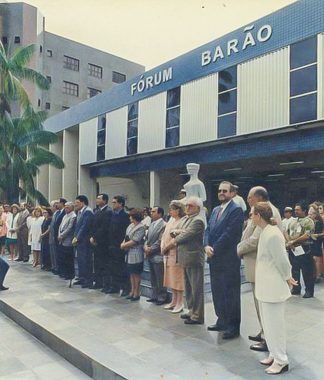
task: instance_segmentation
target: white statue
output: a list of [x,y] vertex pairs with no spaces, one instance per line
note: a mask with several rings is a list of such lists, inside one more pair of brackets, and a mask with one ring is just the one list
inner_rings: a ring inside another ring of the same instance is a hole
[[[188,174],[190,175],[190,180],[184,185],[184,189],[186,192],[186,198],[193,196],[200,198],[203,202],[207,200],[205,187],[202,181],[200,181],[198,177],[198,173],[200,168],[200,165],[195,163],[188,163],[186,166]],[[206,210],[204,208],[201,210],[199,215],[203,218],[205,222],[205,226],[207,226],[206,214]]]

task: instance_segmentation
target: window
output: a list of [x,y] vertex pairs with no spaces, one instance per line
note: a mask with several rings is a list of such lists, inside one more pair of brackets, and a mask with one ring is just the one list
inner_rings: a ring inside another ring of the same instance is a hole
[[293,124],[300,123],[317,119],[317,41],[317,37],[313,37],[296,43],[290,46],[290,123]]
[[97,95],[97,94],[101,93],[101,91],[97,89],[91,88],[87,88],[87,97],[90,98]]
[[8,42],[8,38],[5,36],[2,37],[2,42],[3,44],[7,44]]
[[47,79],[50,84],[51,82],[51,76],[46,76]]
[[40,47],[40,53],[42,53],[43,49],[41,44]]
[[78,84],[76,84],[71,82],[63,81],[63,93],[70,95],[72,95],[78,97],[79,95],[79,88]]
[[97,132],[97,161],[101,161],[105,159],[105,155],[106,137],[106,115],[104,114],[99,116],[98,115]]
[[47,50],[47,52],[46,53],[48,57],[52,57],[52,50]]
[[126,75],[118,72],[113,71],[112,74],[112,82],[117,83],[121,83],[126,81]]
[[38,99],[38,107],[42,106],[41,105],[41,101],[42,100]]
[[177,87],[172,89],[167,92],[167,101],[166,108],[167,106],[166,123],[166,136],[165,147],[174,147],[179,145],[180,120],[180,107],[181,87]]
[[79,71],[79,60],[68,56],[64,55],[64,65],[63,67],[67,69],[75,71]]
[[20,36],[15,36],[14,39],[14,43],[19,44],[20,42]]
[[219,138],[236,135],[236,125],[237,103],[237,66],[233,66],[218,73],[218,120],[217,137]]
[[50,110],[51,107],[49,102],[46,102],[45,104],[45,108],[46,110]]
[[127,135],[127,155],[137,154],[138,129],[138,102],[137,102],[130,104],[128,107],[128,116]]
[[88,63],[88,74],[91,76],[102,79],[102,74],[103,70],[102,67],[92,64]]

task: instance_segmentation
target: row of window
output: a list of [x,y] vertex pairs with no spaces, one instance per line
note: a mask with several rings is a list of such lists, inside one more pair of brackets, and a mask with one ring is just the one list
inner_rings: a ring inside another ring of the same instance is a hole
[[[1,39],[3,44],[4,45],[8,44],[9,38],[7,36],[3,36]],[[15,36],[14,39],[14,43],[16,44],[20,44],[21,42],[20,36]]]

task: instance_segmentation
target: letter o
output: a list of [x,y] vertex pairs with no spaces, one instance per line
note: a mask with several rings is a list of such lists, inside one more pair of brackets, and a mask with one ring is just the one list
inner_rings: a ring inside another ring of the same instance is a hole
[[264,42],[270,39],[270,38],[272,34],[272,27],[269,25],[264,25],[259,29],[257,34],[257,38],[259,42]]

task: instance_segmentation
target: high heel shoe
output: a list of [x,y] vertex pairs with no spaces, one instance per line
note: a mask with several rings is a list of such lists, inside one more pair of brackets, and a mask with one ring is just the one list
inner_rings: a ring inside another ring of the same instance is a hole
[[288,364],[284,364],[280,365],[280,364],[274,362],[272,365],[265,370],[266,373],[272,375],[277,375],[288,371],[289,370],[289,366]]
[[139,301],[140,300],[140,296],[136,296],[138,297],[133,297],[132,296],[131,301],[135,302],[133,301]]
[[180,305],[179,307],[175,308],[170,312],[174,313],[179,313],[183,311],[183,309],[184,305]]
[[170,303],[166,305],[165,304],[164,309],[168,310],[172,310],[175,306],[174,304]]
[[270,366],[273,364],[274,360],[272,357],[267,357],[269,358],[266,358],[262,360],[259,361],[260,364]]
[[130,300],[133,298],[133,295],[128,295],[128,296],[124,298]]

